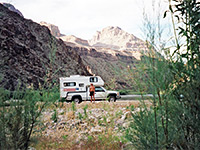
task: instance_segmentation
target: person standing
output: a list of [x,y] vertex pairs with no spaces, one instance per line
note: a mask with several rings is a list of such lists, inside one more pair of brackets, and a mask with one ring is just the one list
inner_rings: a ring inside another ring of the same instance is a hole
[[95,92],[95,88],[93,84],[90,85],[90,90],[91,102],[92,102],[93,98],[95,103],[95,97],[94,96]]

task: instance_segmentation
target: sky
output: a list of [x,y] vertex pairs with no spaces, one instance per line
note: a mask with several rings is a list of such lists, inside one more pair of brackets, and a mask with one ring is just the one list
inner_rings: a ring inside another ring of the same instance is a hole
[[[142,39],[144,38],[141,29],[142,24],[143,20],[143,10],[150,14],[152,10],[152,1],[155,1],[156,5],[158,0],[0,0],[0,2],[5,2],[13,4],[17,9],[21,11],[25,18],[30,19],[36,22],[44,21],[55,25],[59,27],[61,33],[67,35],[72,35],[86,40],[91,39],[95,35],[96,31],[100,31],[104,28],[108,26],[117,26],[121,28],[125,31],[130,33]],[[162,0],[161,8],[162,14],[167,8],[167,0]]]

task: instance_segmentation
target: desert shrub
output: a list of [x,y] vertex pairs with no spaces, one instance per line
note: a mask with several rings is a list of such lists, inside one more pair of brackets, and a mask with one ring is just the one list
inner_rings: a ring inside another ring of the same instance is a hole
[[122,89],[124,90],[119,90],[121,96],[122,95],[126,95],[130,92],[127,90],[126,90]]
[[54,114],[53,112],[51,119],[55,122],[57,122],[58,118],[57,112],[55,108],[54,110]]
[[[138,149],[156,149],[156,140],[154,132],[154,115],[153,111],[144,110],[137,113],[133,114],[132,113],[133,121],[130,125],[130,126],[126,131],[126,135],[125,137],[130,141],[131,141],[135,148],[136,147]],[[160,130],[159,128],[158,130]]]
[[[148,33],[149,39],[148,43],[149,49],[153,51],[144,57],[144,61],[140,68],[142,73],[147,75],[149,87],[153,95],[152,102],[152,107],[146,109],[146,106],[137,113],[133,114],[133,121],[128,129],[127,128],[126,136],[133,144],[134,148],[139,149],[191,149],[195,150],[200,148],[200,128],[199,130],[200,123],[199,119],[200,115],[200,68],[199,55],[200,57],[199,48],[200,42],[199,38],[200,34],[199,22],[200,4],[197,0],[169,0],[169,10],[164,15],[171,13],[174,32],[175,49],[173,53],[174,54],[166,53],[165,58],[157,54],[155,50],[159,50],[155,43],[156,31],[160,30],[153,28],[154,24],[148,23],[149,35]],[[178,23],[175,22],[175,18],[177,19]],[[181,47],[185,50],[184,51],[180,49]]]
[[86,104],[83,109],[84,111],[84,118],[87,118],[88,116],[87,111],[88,105]]
[[58,98],[54,92],[51,92],[46,90],[42,91],[27,89],[22,92],[17,90],[15,91],[9,91],[4,89],[0,89],[1,94],[0,99],[0,115],[1,113],[0,120],[0,145],[1,149],[27,149],[29,145],[31,135],[34,127],[37,123],[39,121],[39,117],[44,107],[55,98],[54,100],[58,99]]
[[72,107],[72,110],[75,114],[76,110],[76,105],[74,101],[73,100],[71,107]]

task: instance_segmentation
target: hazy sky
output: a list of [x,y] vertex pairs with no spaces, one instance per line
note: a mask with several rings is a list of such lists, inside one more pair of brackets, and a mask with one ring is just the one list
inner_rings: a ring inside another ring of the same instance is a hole
[[[100,31],[104,28],[108,26],[118,26],[124,30],[142,39],[141,25],[142,27],[142,13],[144,8],[150,12],[152,8],[151,0],[0,0],[0,2],[8,2],[12,4],[21,11],[25,18],[30,19],[36,22],[44,21],[48,23],[51,23],[59,27],[61,33],[68,35],[74,35],[81,38],[86,39],[91,39],[94,34],[98,31]],[[166,0],[162,0],[162,9],[163,11],[167,9],[167,5]],[[152,0],[155,1],[159,0]]]

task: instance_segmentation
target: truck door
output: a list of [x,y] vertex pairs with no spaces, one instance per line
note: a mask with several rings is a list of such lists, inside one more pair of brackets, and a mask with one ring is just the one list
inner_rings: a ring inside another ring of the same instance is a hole
[[86,99],[89,100],[91,99],[90,94],[90,87],[88,86],[85,88],[87,89],[86,92],[86,97],[87,95]]
[[104,89],[98,86],[96,87],[95,88],[95,99],[106,99],[106,93]]

